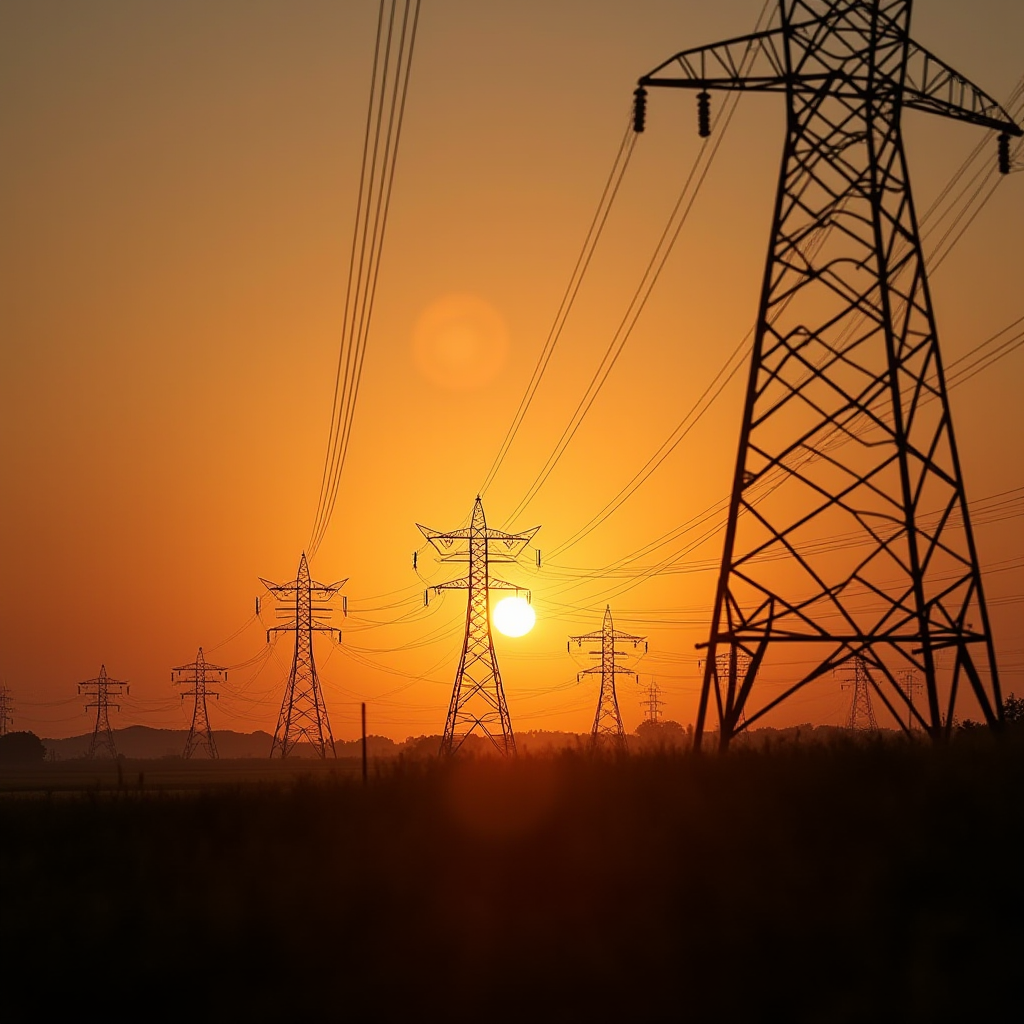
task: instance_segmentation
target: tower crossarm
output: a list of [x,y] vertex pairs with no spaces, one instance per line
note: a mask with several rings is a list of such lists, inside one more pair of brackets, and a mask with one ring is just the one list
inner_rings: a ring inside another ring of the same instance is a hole
[[[279,599],[287,601],[293,598],[297,591],[307,589],[297,580],[284,584],[277,584],[261,577],[260,582],[266,587],[269,592]],[[347,578],[329,585],[311,581],[308,590],[311,598],[318,600],[328,600],[332,597],[348,582]]]
[[[224,667],[205,662],[198,663],[194,662],[172,668],[172,673],[180,676],[186,674],[194,678],[198,673],[205,673],[207,676],[218,673],[226,673],[228,670]],[[189,681],[187,678],[181,681]]]
[[595,674],[610,671],[617,675],[634,675],[638,674],[634,670],[616,663],[612,663],[607,666],[603,664],[597,664],[589,668],[581,670],[577,675]]
[[[328,633],[337,632],[337,628],[332,625],[324,623],[319,623],[312,619],[308,628],[312,632],[326,632]],[[268,638],[270,633],[283,632],[295,632],[298,627],[294,621],[290,623],[271,627],[267,629]]]
[[903,88],[903,106],[939,114],[997,130],[1018,137],[1024,133],[1002,106],[979,88],[918,44],[910,40],[906,61],[906,75]]
[[784,37],[780,28],[737,37],[717,44],[692,48],[678,53],[639,79],[640,86],[757,91],[785,91],[787,82]]
[[[516,534],[489,528],[469,527],[453,531],[444,532],[435,530],[421,524],[416,525],[425,538],[446,561],[465,560],[468,556],[461,546],[456,549],[456,542],[467,541],[482,535],[488,546],[488,557],[490,562],[507,561],[515,561],[518,556],[529,543],[540,528],[539,526]],[[492,544],[496,551],[492,554]]]
[[[463,590],[469,588],[471,582],[469,577],[463,577],[436,585],[431,588],[436,592],[444,590]],[[487,590],[521,591],[524,589],[506,581],[489,577],[487,584]]]
[[[678,53],[638,80],[640,86],[709,90],[814,93],[826,90],[832,95],[860,98],[875,85],[871,67],[851,53],[850,68],[832,68],[817,60],[799,61],[801,31],[820,24],[817,18],[803,22],[789,24],[797,52],[786,56],[784,32],[778,29],[755,33],[712,45],[692,48]],[[901,94],[902,106],[938,114],[1017,136],[1023,131],[997,101],[919,44],[905,37],[906,50],[904,55],[905,73]]]
[[80,690],[99,689],[104,689],[110,692],[120,692],[120,688],[128,686],[128,681],[124,680],[117,680],[106,677],[101,677],[83,681],[77,684]]

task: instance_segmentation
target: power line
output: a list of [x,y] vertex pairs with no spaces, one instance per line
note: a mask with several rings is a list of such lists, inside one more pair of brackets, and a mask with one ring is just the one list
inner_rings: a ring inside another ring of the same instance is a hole
[[[613,336],[572,416],[537,476],[506,521],[511,524],[522,514],[547,480],[576,434],[618,360],[682,231],[731,121],[739,101],[738,93],[720,118],[722,129],[711,144],[704,141],[685,180],[680,194],[639,283]],[[763,19],[770,3],[766,0],[758,19],[758,26]],[[642,117],[634,121],[635,130],[642,131]],[[744,62],[756,52],[749,47]]]
[[[351,435],[373,309],[405,112],[420,10],[420,0],[406,0],[396,49],[393,53],[394,29],[398,0],[392,0],[387,32],[383,33],[384,0],[381,0],[352,247],[330,429],[319,498],[308,550],[310,558],[317,552],[333,515]],[[375,123],[372,147],[370,143],[371,125]],[[381,143],[386,111],[387,120]]]
[[[749,352],[749,341],[755,329],[751,329],[727,359],[712,381],[668,437],[629,482],[588,522],[550,552],[550,557],[556,557],[580,542],[617,510],[654,474],[707,412],[735,376]],[[941,200],[948,196],[952,186],[982,151],[984,144],[979,144],[967,158],[923,216],[922,224],[934,215],[938,224],[953,211],[967,192],[966,187],[955,196],[945,210],[941,210]],[[933,270],[941,264],[969,225],[991,197],[1002,177],[998,178],[959,232],[942,252],[940,247],[950,234],[947,230],[936,246],[929,261]],[[976,200],[980,191],[975,190],[967,204],[957,215],[954,222],[958,222]],[[1021,343],[1020,339],[1011,339],[1005,351],[992,362],[1015,350]],[[1011,100],[1019,100],[1024,91],[1024,77],[1011,94]],[[977,348],[982,347],[1020,321],[1015,321]],[[818,232],[817,245],[823,244],[826,232]],[[949,365],[956,367],[969,353]],[[957,377],[955,384],[968,379]]]
[[529,409],[572,308],[586,272],[596,249],[612,206],[628,166],[636,140],[636,134],[633,130],[631,115],[589,229],[529,383],[496,457],[479,491],[482,497],[497,473]]

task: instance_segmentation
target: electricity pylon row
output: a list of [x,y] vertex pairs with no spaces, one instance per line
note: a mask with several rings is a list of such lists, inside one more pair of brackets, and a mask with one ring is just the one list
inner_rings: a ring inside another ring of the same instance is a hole
[[459,749],[470,735],[478,732],[489,740],[496,750],[507,757],[516,753],[516,745],[492,638],[489,595],[491,590],[519,591],[518,586],[492,575],[490,565],[514,563],[540,527],[513,534],[488,528],[481,498],[476,496],[468,527],[445,532],[417,524],[424,537],[439,554],[442,562],[467,563],[466,576],[434,586],[434,592],[457,589],[468,590],[465,635],[440,749],[441,755],[451,755]]
[[172,669],[171,676],[172,684],[188,684],[192,688],[181,692],[182,702],[186,696],[193,696],[194,700],[192,719],[183,754],[185,759],[190,759],[197,750],[205,751],[207,757],[216,760],[219,756],[209,719],[207,704],[208,695],[219,700],[219,693],[208,688],[208,683],[217,681],[226,682],[228,669],[205,662],[202,646],[195,661]]
[[643,699],[640,704],[644,710],[644,722],[657,725],[661,716],[661,708],[665,702],[660,699],[660,689],[656,681],[652,679],[646,691]]
[[[817,679],[851,664],[896,721],[948,736],[962,691],[969,690],[990,727],[1002,724],[1000,683],[902,138],[903,111],[924,111],[1000,132],[999,169],[1009,172],[1008,142],[1023,132],[994,100],[910,37],[911,0],[779,0],[777,26],[747,36],[680,52],[639,80],[634,127],[643,131],[648,87],[697,90],[699,134],[709,135],[711,90],[776,92],[785,96],[787,129],[749,372],[720,571],[715,593],[695,733],[698,748],[713,713],[721,746]],[[469,527],[448,533],[420,528],[444,560],[468,561],[469,575],[434,588],[468,590],[466,633],[441,748],[450,754],[478,730],[503,754],[515,753],[515,742],[491,636],[488,592],[515,586],[490,576],[490,561],[513,561],[537,529],[514,535],[488,529],[478,497]],[[312,633],[332,630],[321,617],[339,586],[311,582],[304,555],[295,582],[266,587],[287,604],[288,624],[273,628],[295,631],[295,653],[271,753],[284,755],[303,741],[323,757],[334,745],[313,657]],[[595,732],[617,718],[613,669],[610,704],[603,676]],[[94,747],[106,716],[107,689],[94,680],[97,712]],[[917,706],[908,678],[923,678],[925,705]]]
[[312,642],[312,633],[319,632],[342,635],[326,621],[334,612],[328,603],[344,585],[347,580],[325,585],[311,579],[305,552],[300,559],[296,580],[283,584],[276,584],[261,578],[262,582],[273,597],[281,602],[276,608],[277,617],[288,620],[267,629],[267,641],[275,632],[295,632],[295,644],[291,668],[271,749],[271,756],[287,757],[299,743],[307,743],[322,760],[330,750],[331,757],[336,756],[335,745],[315,663]]
[[112,759],[118,758],[109,716],[110,708],[120,711],[120,705],[111,702],[111,698],[130,693],[130,686],[126,681],[113,679],[108,676],[104,665],[101,665],[99,676],[79,683],[78,690],[80,694],[84,692],[92,700],[85,705],[86,711],[95,707],[96,715],[93,732],[86,756],[92,759],[105,752]]
[[586,643],[595,643],[600,645],[587,651],[590,655],[599,659],[599,663],[580,672],[577,677],[578,682],[585,675],[600,674],[601,683],[597,707],[591,733],[591,746],[610,745],[624,751],[626,747],[626,738],[618,703],[615,682],[616,675],[636,676],[636,672],[620,663],[619,659],[626,655],[617,649],[619,644],[631,643],[635,649],[640,643],[644,643],[646,653],[646,638],[632,635],[615,629],[610,607],[607,605],[601,630],[569,638],[569,644],[575,643],[579,647]]
[[853,659],[852,666],[847,666],[841,671],[846,678],[841,684],[841,690],[852,689],[850,710],[846,718],[846,728],[852,731],[877,731],[877,725],[871,695],[871,691],[875,684],[865,659],[859,656]]
[[[898,722],[917,723],[934,737],[948,735],[961,690],[969,690],[991,728],[1003,721],[999,679],[902,138],[903,111],[924,111],[1000,132],[999,170],[1009,172],[1008,139],[1023,132],[994,99],[909,37],[911,0],[779,0],[777,25],[769,30],[678,53],[638,81],[634,128],[643,131],[647,87],[697,90],[699,134],[708,135],[710,90],[777,92],[786,99],[786,138],[755,333],[721,566],[714,602],[695,735],[699,748],[710,708],[717,718],[721,746],[810,683],[859,658],[871,673],[874,692]],[[718,655],[723,649],[744,654],[747,670],[723,679]],[[919,709],[903,681],[907,669],[923,677],[927,704]],[[948,670],[940,673],[938,653],[953,652]],[[836,534],[851,538],[850,544],[827,543]],[[792,664],[808,665],[793,677]]]

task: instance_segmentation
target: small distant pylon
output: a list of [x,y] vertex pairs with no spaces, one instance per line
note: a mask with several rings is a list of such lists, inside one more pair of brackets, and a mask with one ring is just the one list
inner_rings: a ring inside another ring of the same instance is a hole
[[306,741],[321,758],[326,758],[328,750],[337,757],[327,711],[315,664],[312,645],[312,632],[337,632],[322,617],[333,614],[333,609],[327,604],[313,604],[314,598],[321,602],[329,601],[348,580],[343,580],[327,585],[311,580],[306,557],[304,552],[301,557],[296,579],[286,584],[276,584],[261,578],[262,582],[274,597],[286,603],[278,606],[276,614],[291,617],[290,623],[271,627],[267,632],[267,642],[273,632],[290,631],[295,632],[295,652],[270,753],[271,759],[279,753],[282,758],[288,757],[297,744]]
[[172,669],[171,678],[173,684],[189,684],[192,688],[181,693],[182,702],[186,696],[194,696],[195,700],[191,725],[184,749],[184,759],[190,759],[195,751],[200,748],[204,749],[209,758],[217,760],[219,756],[209,720],[206,699],[208,695],[219,699],[219,693],[208,689],[208,683],[214,681],[225,682],[227,678],[227,669],[206,662],[200,646],[196,661]]
[[904,669],[899,676],[908,706],[907,723],[907,733],[914,731],[914,719],[918,716],[915,710],[915,699],[920,693],[923,687],[923,683],[914,669]]
[[665,703],[660,698],[660,689],[656,681],[653,678],[645,692],[645,696],[641,702],[641,705],[644,710],[644,721],[654,725],[658,724],[661,714],[660,708]]
[[10,731],[10,727],[14,724],[13,713],[13,703],[10,690],[6,684],[0,686],[0,736],[5,735]]
[[[468,591],[466,630],[462,654],[457,672],[440,750],[442,757],[454,754],[470,734],[479,729],[502,755],[515,756],[516,746],[493,644],[489,611],[489,593],[491,589],[520,591],[519,587],[490,575],[490,564],[515,562],[540,526],[515,534],[488,528],[481,499],[477,495],[469,527],[444,533],[416,524],[444,561],[468,562],[468,573],[465,577],[435,586],[434,591],[464,589]],[[492,544],[498,553],[491,554]]]
[[845,682],[840,683],[843,690],[852,688],[853,692],[850,709],[845,726],[852,731],[877,731],[877,726],[870,693],[872,681],[866,660],[863,656],[856,656],[853,660],[852,674]]
[[92,702],[86,704],[86,710],[96,708],[96,717],[93,733],[86,756],[94,759],[102,749],[113,759],[117,759],[117,754],[112,730],[109,719],[110,706],[120,712],[120,704],[110,705],[111,693],[115,696],[130,693],[130,688],[126,681],[111,679],[106,672],[105,665],[101,665],[99,677],[78,683],[78,692],[94,698]]
[[591,742],[595,747],[602,743],[610,743],[625,749],[626,737],[618,705],[615,684],[615,675],[635,675],[634,671],[618,663],[617,658],[625,656],[616,649],[616,643],[630,642],[635,647],[642,642],[647,647],[645,638],[631,635],[614,629],[610,606],[606,606],[602,630],[583,635],[570,637],[569,642],[581,647],[584,643],[599,642],[601,648],[589,650],[590,654],[600,658],[600,663],[578,673],[578,679],[584,675],[601,674],[601,686],[597,708],[591,734]]

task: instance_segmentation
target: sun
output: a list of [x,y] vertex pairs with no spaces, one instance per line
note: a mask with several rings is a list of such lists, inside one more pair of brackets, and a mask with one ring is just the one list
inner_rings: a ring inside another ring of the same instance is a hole
[[493,624],[501,634],[511,637],[519,637],[524,635],[532,629],[536,620],[536,615],[531,605],[525,598],[517,596],[511,596],[501,600],[495,606],[492,614]]

